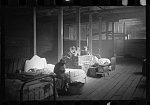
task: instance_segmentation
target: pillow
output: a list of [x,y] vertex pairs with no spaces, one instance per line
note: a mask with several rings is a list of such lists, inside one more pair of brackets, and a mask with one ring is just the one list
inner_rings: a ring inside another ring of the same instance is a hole
[[44,58],[40,58],[39,56],[35,55],[29,60],[26,60],[25,65],[25,69],[24,67],[25,72],[28,72],[28,70],[33,69],[42,69],[46,67],[47,65],[46,59]]

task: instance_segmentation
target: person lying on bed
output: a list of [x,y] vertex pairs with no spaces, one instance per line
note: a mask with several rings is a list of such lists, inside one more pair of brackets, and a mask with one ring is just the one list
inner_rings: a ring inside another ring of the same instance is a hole
[[[66,88],[66,84],[68,87],[69,79],[67,74],[65,74],[65,64],[66,64],[65,60],[62,59],[55,65],[54,70],[55,75],[56,73],[56,78],[58,78],[62,80],[61,89],[62,87],[62,89]],[[65,90],[66,90],[67,89],[65,89]]]

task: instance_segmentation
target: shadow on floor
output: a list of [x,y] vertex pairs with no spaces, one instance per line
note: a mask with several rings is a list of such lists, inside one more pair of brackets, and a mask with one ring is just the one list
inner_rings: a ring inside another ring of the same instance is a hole
[[138,85],[138,89],[139,88],[141,89],[146,88],[146,84],[145,83],[141,83],[143,84]]
[[132,74],[137,75],[143,75],[142,72],[135,72]]
[[135,97],[134,96],[133,100],[145,100],[145,98]]

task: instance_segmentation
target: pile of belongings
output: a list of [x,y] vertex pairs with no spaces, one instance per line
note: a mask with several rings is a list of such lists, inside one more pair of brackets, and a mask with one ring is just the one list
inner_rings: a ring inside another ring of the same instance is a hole
[[30,73],[32,73],[41,74],[39,73],[44,74],[48,74],[53,73],[53,70],[55,65],[51,64],[47,64],[47,62],[45,58],[40,58],[39,56],[35,55],[31,58],[33,59],[27,60],[26,59],[24,71]]

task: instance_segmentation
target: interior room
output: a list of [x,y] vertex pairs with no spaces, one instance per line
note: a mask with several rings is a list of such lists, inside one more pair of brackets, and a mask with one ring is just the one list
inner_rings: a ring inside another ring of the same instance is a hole
[[[29,8],[5,8],[4,17],[4,33],[5,69],[2,69],[5,74],[5,100],[12,101],[51,100],[146,100],[146,6],[52,6],[54,7],[36,8],[37,7]],[[61,63],[63,64],[63,72],[64,76],[60,78],[55,71],[57,71],[56,65]]]

